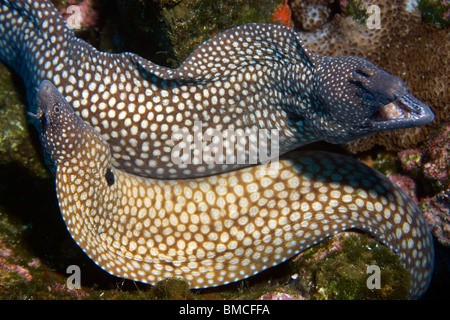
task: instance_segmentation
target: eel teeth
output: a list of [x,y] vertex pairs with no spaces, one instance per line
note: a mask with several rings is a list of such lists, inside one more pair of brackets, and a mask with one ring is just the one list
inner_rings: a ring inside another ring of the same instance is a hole
[[39,120],[42,118],[43,114],[43,110],[41,109],[40,108],[36,114],[35,114],[31,112],[27,111],[26,114],[31,117],[36,119]]
[[379,108],[369,119],[376,125],[386,125],[393,129],[410,127],[412,122],[416,125],[422,125],[430,123],[434,120],[434,115],[429,107],[408,93],[399,97],[390,103]]
[[399,119],[404,118],[411,118],[412,116],[411,112],[405,108],[406,106],[398,101],[394,101],[382,107],[374,113],[373,118],[374,120],[379,121],[386,121]]

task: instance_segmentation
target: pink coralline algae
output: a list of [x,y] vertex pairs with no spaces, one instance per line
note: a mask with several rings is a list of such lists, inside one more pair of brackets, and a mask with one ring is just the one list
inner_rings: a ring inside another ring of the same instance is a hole
[[[388,177],[411,196],[415,203],[420,205],[435,237],[442,245],[450,245],[450,163],[449,159],[450,155],[450,122],[447,122],[436,131],[420,149],[409,149],[399,152],[398,156],[403,170],[401,174],[393,174]],[[422,194],[416,195],[418,183],[418,181],[427,182],[421,189]]]
[[29,267],[37,268],[40,267],[41,263],[39,259],[37,258],[33,258],[28,264]]
[[291,294],[279,291],[273,291],[275,292],[270,292],[265,294],[258,298],[258,300],[304,300],[306,299],[302,296],[298,294]]
[[409,195],[416,204],[419,204],[419,200],[416,194],[416,182],[410,177],[405,175],[399,174],[391,174],[393,175],[389,175],[389,179],[395,183],[404,191]]
[[423,155],[422,152],[416,149],[408,149],[398,153],[398,156],[401,162],[402,166],[404,170],[409,171],[419,168],[422,164],[422,159]]
[[[430,162],[424,165],[424,172],[427,177],[433,178],[440,181],[445,180],[449,178],[449,169],[448,158],[445,156],[440,156]],[[440,155],[444,155],[443,153]]]
[[[450,20],[450,8],[448,8],[447,11],[444,12],[443,17],[443,18],[448,20],[449,18]],[[441,6],[448,6],[450,5],[450,1],[446,0],[442,0],[444,1],[441,1]]]
[[[388,177],[410,195],[416,204],[419,204],[422,209],[435,238],[443,245],[450,246],[450,163],[449,159],[450,155],[450,122],[447,122],[434,134],[430,138],[420,149],[408,149],[398,153],[398,157],[402,166],[403,172],[400,174],[393,174]],[[430,188],[426,187],[421,190],[424,194],[417,196],[417,181],[428,181]]]
[[48,287],[49,291],[52,291],[58,293],[71,295],[72,298],[79,299],[85,298],[89,295],[87,293],[80,289],[70,289],[64,284],[59,283],[55,283],[52,287]]
[[21,279],[27,282],[31,281],[32,277],[29,271],[18,264],[16,260],[13,255],[13,251],[7,247],[5,243],[0,239],[0,287],[8,285],[18,279]]
[[442,192],[436,196],[426,200],[423,210],[428,223],[432,230],[433,234],[440,243],[447,246],[450,246],[450,191],[448,190]]
[[450,179],[449,170],[450,172],[450,143],[449,145],[450,137],[450,122],[447,122],[443,127],[441,131],[432,138],[427,144],[427,152],[429,155],[430,160],[426,162],[423,167],[425,176],[429,178],[435,179],[443,183],[448,183]]

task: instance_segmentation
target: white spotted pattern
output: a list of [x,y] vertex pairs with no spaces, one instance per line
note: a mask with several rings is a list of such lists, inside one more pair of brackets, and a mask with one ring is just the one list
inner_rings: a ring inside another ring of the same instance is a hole
[[[341,155],[319,152],[291,153],[286,160],[280,161],[278,170],[270,171],[269,166],[261,165],[204,178],[175,180],[158,180],[131,175],[113,167],[109,144],[88,125],[79,119],[48,81],[42,85],[39,92],[40,110],[37,117],[46,119],[41,138],[44,147],[56,167],[56,188],[61,211],[70,234],[87,255],[106,271],[117,276],[152,284],[168,277],[182,277],[194,288],[215,286],[243,279],[286,260],[327,237],[347,229],[355,228],[366,231],[399,255],[406,268],[410,271],[412,281],[411,296],[416,297],[423,293],[429,285],[433,268],[434,250],[430,231],[420,210],[406,194],[386,177],[357,161]],[[263,176],[264,168],[269,173]]]
[[[48,0],[36,1],[28,0],[6,1],[0,3],[0,57],[21,75],[26,85],[32,112],[36,106],[34,90],[44,79],[53,82],[79,116],[100,132],[111,145],[113,165],[128,172],[155,178],[180,178],[205,176],[247,166],[260,160],[260,152],[252,153],[245,143],[217,150],[211,145],[189,145],[180,153],[172,154],[177,142],[171,135],[183,127],[192,137],[196,121],[201,122],[203,130],[216,129],[224,135],[227,130],[242,131],[244,135],[237,138],[256,137],[259,129],[278,130],[279,138],[278,155],[319,139],[341,144],[379,130],[390,129],[386,122],[375,130],[366,124],[367,117],[372,115],[376,107],[362,102],[353,84],[348,81],[355,69],[366,68],[374,74],[381,74],[380,70],[365,60],[351,57],[336,59],[324,58],[309,51],[293,30],[286,27],[266,24],[250,24],[234,28],[212,38],[195,50],[178,69],[171,69],[159,66],[132,53],[112,54],[101,52],[74,36],[58,12]],[[241,159],[231,157],[231,161],[227,161],[228,153],[236,149],[236,153],[244,151]],[[192,161],[179,165],[175,160],[189,155]],[[253,147],[258,150],[273,141],[270,135],[267,140]],[[202,151],[197,162],[192,159],[196,148]],[[217,161],[211,162],[211,154],[219,154]],[[385,90],[393,90],[389,85]],[[316,112],[317,108],[326,112]]]

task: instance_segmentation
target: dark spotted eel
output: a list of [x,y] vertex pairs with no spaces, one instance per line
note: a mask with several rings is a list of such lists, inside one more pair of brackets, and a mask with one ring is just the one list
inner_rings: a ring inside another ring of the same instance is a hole
[[329,236],[348,229],[356,228],[367,232],[398,254],[411,275],[411,297],[416,298],[423,294],[430,282],[434,263],[434,251],[432,237],[422,213],[408,195],[386,177],[352,158],[325,152],[300,152],[288,154],[285,159],[275,163],[278,169],[263,164],[208,177],[174,180],[160,180],[132,175],[114,167],[109,143],[88,124],[76,115],[59,91],[49,81],[43,81],[37,93],[38,110],[35,116],[38,120],[43,148],[56,170],[56,188],[59,205],[68,230],[75,241],[96,264],[113,275],[152,284],[167,277],[181,277],[193,288],[211,287],[243,279],[284,261]]
[[[59,13],[49,1],[13,0],[0,0],[0,58],[18,72],[25,82],[31,111],[36,111],[35,88],[45,79],[52,81],[81,118],[99,131],[111,146],[112,163],[115,167],[138,175],[156,178],[190,178],[210,175],[244,167],[261,161],[262,156],[273,157],[311,142],[322,140],[334,143],[342,143],[362,137],[377,131],[417,126],[433,121],[433,115],[429,108],[410,94],[402,81],[363,59],[354,57],[332,58],[311,52],[292,29],[271,24],[250,24],[237,27],[215,36],[200,46],[176,70],[160,66],[131,53],[112,54],[98,51],[90,45],[74,36]],[[232,147],[225,150],[205,139],[214,130],[233,132]],[[261,140],[257,134],[261,129],[276,130]],[[275,153],[265,153],[260,149],[276,143]],[[200,145],[189,143],[191,138],[203,133]]]

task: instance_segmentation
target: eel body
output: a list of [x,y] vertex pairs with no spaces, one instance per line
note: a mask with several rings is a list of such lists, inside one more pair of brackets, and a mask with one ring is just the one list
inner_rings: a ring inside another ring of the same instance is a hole
[[89,125],[76,115],[55,87],[45,80],[38,91],[38,111],[35,116],[40,124],[42,146],[56,169],[56,186],[59,205],[68,230],[73,238],[86,254],[102,268],[113,275],[152,284],[167,277],[179,277],[187,280],[192,288],[211,287],[243,279],[282,262],[329,236],[348,229],[355,228],[367,232],[398,254],[411,275],[411,297],[416,298],[425,292],[430,282],[434,263],[434,253],[432,237],[422,213],[409,196],[386,177],[361,163],[345,156],[323,152],[293,152],[277,163],[249,167],[209,177],[175,180],[160,180],[133,175],[114,168],[109,143]]
[[[417,126],[431,122],[434,116],[429,108],[410,94],[402,81],[363,59],[354,57],[333,58],[312,53],[299,38],[296,32],[286,27],[266,24],[250,24],[233,28],[210,39],[199,47],[176,70],[160,66],[131,53],[112,54],[101,52],[74,36],[59,13],[49,1],[13,0],[0,0],[0,59],[17,71],[24,80],[32,113],[36,110],[35,89],[43,80],[50,80],[64,96],[78,115],[101,133],[111,147],[112,162],[115,167],[142,176],[173,179],[199,177],[232,170],[269,160],[305,144],[321,140],[333,143],[344,143],[378,131]],[[224,143],[214,143],[215,130],[221,132]]]

